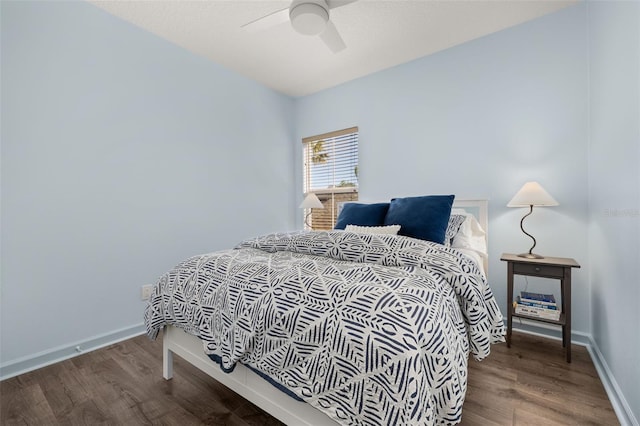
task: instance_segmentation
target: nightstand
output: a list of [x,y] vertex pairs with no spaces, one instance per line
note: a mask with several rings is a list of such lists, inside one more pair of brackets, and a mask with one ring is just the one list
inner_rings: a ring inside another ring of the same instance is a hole
[[[500,260],[507,262],[507,334],[506,339],[507,347],[511,346],[512,322],[512,317],[526,318],[527,320],[540,321],[562,326],[562,338],[563,346],[566,350],[566,362],[571,363],[571,269],[581,267],[574,259],[569,258],[547,257],[540,259],[532,259],[520,257],[515,254],[503,253]],[[513,293],[514,275],[522,275],[548,278],[560,280],[561,300],[561,314],[559,320],[555,320],[535,317],[522,314],[516,314],[513,305],[514,297]]]

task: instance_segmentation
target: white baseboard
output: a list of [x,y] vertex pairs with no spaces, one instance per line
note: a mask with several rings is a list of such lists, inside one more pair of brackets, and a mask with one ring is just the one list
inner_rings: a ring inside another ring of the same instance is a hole
[[100,335],[81,341],[72,343],[15,360],[5,364],[0,365],[0,381],[12,377],[74,357],[145,333],[146,331],[144,324],[140,323],[135,325]]
[[[572,343],[586,347],[615,412],[620,422],[621,426],[640,426],[630,407],[616,381],[603,356],[591,335],[579,332],[572,332]],[[547,326],[542,323],[523,320],[519,325],[514,321],[513,329],[521,332],[554,339],[561,341],[561,330],[555,326]]]
[[[537,321],[531,321],[521,318],[513,318],[513,330],[516,330],[530,334],[552,339],[562,341],[562,331],[560,326],[548,324]],[[571,337],[572,343],[587,347],[592,343],[591,336],[585,333],[573,331]]]
[[587,347],[595,366],[615,411],[622,426],[639,426],[638,420],[632,411],[630,406],[615,379],[604,357],[593,339],[590,336],[591,344]]

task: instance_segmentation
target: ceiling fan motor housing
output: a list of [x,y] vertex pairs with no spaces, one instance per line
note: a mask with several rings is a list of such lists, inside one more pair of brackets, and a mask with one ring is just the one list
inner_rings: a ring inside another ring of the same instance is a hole
[[317,35],[322,33],[326,27],[329,17],[329,10],[325,1],[318,1],[314,2],[301,2],[292,4],[289,13],[290,20],[293,27],[297,32],[306,35]]

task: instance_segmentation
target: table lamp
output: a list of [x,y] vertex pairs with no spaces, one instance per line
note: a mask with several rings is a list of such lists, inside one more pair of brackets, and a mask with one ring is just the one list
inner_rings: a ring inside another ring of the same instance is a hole
[[523,216],[520,222],[520,227],[523,233],[528,236],[533,240],[533,244],[528,253],[517,254],[521,257],[533,259],[541,259],[545,257],[534,253],[532,251],[536,245],[536,241],[534,237],[523,229],[523,223],[525,218],[532,214],[534,206],[556,206],[560,204],[540,185],[536,182],[526,182],[507,205],[507,207],[529,207],[530,209],[528,213]]
[[[321,209],[325,207],[316,195],[315,193],[309,192],[306,196],[302,203],[300,204],[299,208],[306,209],[312,209],[317,208]],[[312,213],[310,210],[309,212],[305,217],[305,223],[307,227],[312,228],[311,224],[308,223],[308,220]]]

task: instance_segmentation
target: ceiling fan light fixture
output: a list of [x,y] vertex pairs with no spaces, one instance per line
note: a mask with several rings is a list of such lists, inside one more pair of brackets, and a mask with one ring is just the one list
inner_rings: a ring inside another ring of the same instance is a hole
[[306,35],[316,35],[320,34],[325,30],[329,17],[328,9],[317,3],[301,3],[291,8],[289,15],[292,26],[297,32]]

